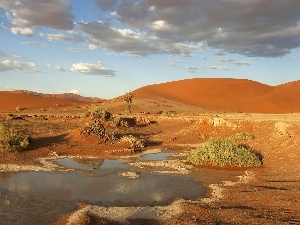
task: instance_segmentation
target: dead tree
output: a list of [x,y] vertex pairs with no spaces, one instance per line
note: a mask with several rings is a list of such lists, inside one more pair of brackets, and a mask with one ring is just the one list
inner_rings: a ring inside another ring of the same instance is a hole
[[126,93],[123,98],[127,104],[128,110],[130,114],[131,112],[131,108],[133,95],[132,92],[126,92]]

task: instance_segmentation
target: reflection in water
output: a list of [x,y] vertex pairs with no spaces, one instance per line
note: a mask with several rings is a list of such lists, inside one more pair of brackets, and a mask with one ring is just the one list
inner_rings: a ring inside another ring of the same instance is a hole
[[153,153],[155,154],[150,154],[144,155],[137,161],[149,161],[162,160],[166,160],[173,154],[171,153]]
[[188,177],[180,176],[174,176],[158,175],[146,173],[141,175],[139,179],[130,179],[122,177],[118,177],[115,171],[109,174],[106,170],[106,173],[98,173],[91,176],[87,176],[80,173],[60,173],[38,172],[21,172],[17,173],[0,185],[0,188],[5,189],[23,196],[29,195],[44,196],[44,198],[50,198],[54,200],[79,201],[108,206],[116,206],[165,205],[171,203],[174,198],[181,197],[188,199],[193,199],[204,194],[207,190],[202,184]]
[[76,158],[71,158],[65,157],[67,158],[62,158],[55,160],[58,165],[61,166],[68,168],[82,170],[93,170],[98,169],[101,165],[103,163],[104,159],[90,158],[82,158],[74,157]]
[[[1,224],[49,224],[55,222],[61,214],[70,212],[76,209],[75,202],[82,202],[106,206],[146,206],[167,205],[177,198],[194,199],[205,194],[206,188],[202,184],[187,176],[172,175],[160,175],[148,173],[144,171],[138,171],[140,176],[138,179],[131,179],[124,177],[119,177],[118,172],[131,171],[137,170],[119,160],[79,159],[74,159],[64,158],[57,161],[61,166],[80,170],[77,172],[12,172],[8,173],[0,172],[0,200],[7,199],[13,203],[7,207],[0,206],[0,212]],[[155,158],[158,156],[149,155],[148,158]],[[158,157],[168,157],[168,155],[162,155]]]
[[1,174],[0,172],[0,186],[3,182],[4,183],[10,178],[16,174],[14,173],[3,173]]

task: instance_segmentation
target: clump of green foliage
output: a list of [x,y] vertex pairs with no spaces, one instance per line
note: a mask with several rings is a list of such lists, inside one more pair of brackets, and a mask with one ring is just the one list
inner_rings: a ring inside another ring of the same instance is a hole
[[104,121],[112,121],[114,118],[112,114],[110,112],[99,107],[95,107],[87,111],[86,115],[88,118],[88,116],[92,118],[93,119],[98,119]]
[[122,136],[119,141],[120,142],[127,143],[129,144],[131,148],[144,148],[145,146],[143,142],[139,139],[131,135],[124,135],[126,136]]
[[115,117],[109,112],[99,107],[95,107],[86,112],[86,116],[92,119],[93,123],[87,123],[81,132],[82,135],[87,135],[94,134],[105,142],[110,142],[117,141],[125,143],[128,143],[130,147],[135,149],[144,148],[144,144],[143,140],[139,140],[139,139],[131,135],[125,135],[120,138],[116,138],[115,134],[110,134],[107,132],[105,127],[113,126],[114,128],[119,127],[130,127],[131,125],[135,125],[140,122],[142,122],[148,125],[150,121],[146,119],[140,118],[137,121],[136,118],[122,118]]
[[0,122],[0,152],[19,152],[23,151],[28,147],[29,143],[29,137],[23,135],[17,132],[14,132],[6,127],[2,124]]
[[128,121],[124,118],[115,118],[111,121],[111,125],[114,127],[129,127],[129,125]]
[[86,113],[87,118],[88,117],[90,117],[94,120],[99,120],[103,122],[108,122],[114,127],[119,127],[117,126],[125,127],[129,127],[129,125],[125,118],[117,118],[113,116],[110,112],[99,107],[95,107],[91,109]]
[[96,135],[98,137],[104,139],[104,142],[115,141],[116,139],[114,135],[115,134],[111,134],[107,133],[105,128],[101,121],[95,118],[92,124],[86,124],[82,131],[81,130],[81,135],[89,135],[92,133]]
[[247,133],[243,132],[244,133],[238,133],[231,136],[226,139],[228,139],[232,141],[238,142],[241,141],[254,140],[255,138],[256,137],[252,134]]
[[237,142],[255,139],[253,135],[245,133],[240,133],[242,134],[237,134],[224,139],[217,138],[208,140],[207,142],[203,143],[201,147],[191,151],[188,157],[188,161],[192,162],[193,164],[200,165],[227,166],[252,167],[257,167],[262,165],[262,157],[248,146],[244,144],[240,144]]

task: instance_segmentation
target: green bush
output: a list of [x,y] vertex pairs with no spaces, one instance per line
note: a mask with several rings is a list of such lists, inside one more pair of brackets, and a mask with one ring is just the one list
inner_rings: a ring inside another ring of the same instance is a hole
[[93,122],[93,124],[86,124],[84,128],[83,129],[80,134],[83,135],[90,135],[91,133],[95,134],[98,138],[103,139],[104,139],[105,144],[107,142],[111,142],[116,140],[114,134],[109,134],[107,133],[105,128],[101,121],[97,119],[96,118]]
[[241,141],[254,140],[255,138],[255,136],[251,134],[247,133],[243,133],[245,132],[241,133],[238,133],[227,138],[227,139],[238,142]]
[[253,138],[253,136],[249,135],[242,135],[238,134],[225,139],[211,139],[203,144],[200,148],[191,151],[188,157],[188,161],[192,162],[193,164],[200,165],[226,166],[252,167],[262,166],[262,157],[257,153],[252,150],[249,146],[236,144],[236,140],[237,141]]
[[87,116],[91,117],[93,120],[108,121],[112,127],[129,127],[129,124],[126,118],[118,118],[113,116],[110,112],[99,107],[94,107],[87,112],[86,115]]
[[131,148],[144,148],[145,146],[143,142],[137,138],[131,135],[124,135],[126,136],[122,136],[119,141],[120,142],[124,143],[128,143],[129,144]]
[[21,134],[17,132],[13,132],[12,130],[7,129],[4,125],[0,123],[0,152],[20,152],[27,148],[29,144],[29,137],[24,136]]
[[109,123],[114,127],[129,127],[129,125],[128,121],[124,118],[118,118],[114,117],[112,121]]
[[91,109],[86,113],[86,116],[90,116],[93,120],[98,119],[102,120],[103,121],[112,121],[114,118],[112,114],[110,112],[103,109],[99,107],[95,107]]

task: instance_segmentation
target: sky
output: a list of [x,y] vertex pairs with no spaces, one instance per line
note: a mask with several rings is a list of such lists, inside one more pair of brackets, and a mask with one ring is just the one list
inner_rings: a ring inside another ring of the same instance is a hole
[[44,93],[75,93],[86,96],[108,99],[116,97],[146,85],[193,78],[234,78],[254,80],[269,85],[278,85],[300,79],[300,0],[151,0],[0,0],[0,90],[29,90]]

